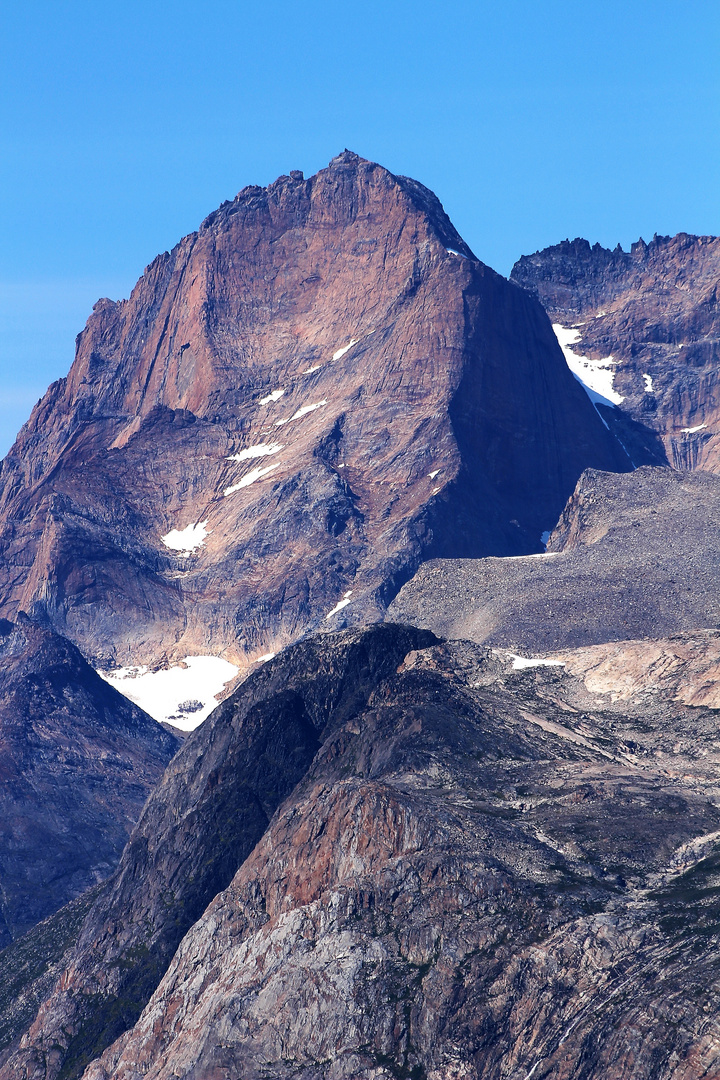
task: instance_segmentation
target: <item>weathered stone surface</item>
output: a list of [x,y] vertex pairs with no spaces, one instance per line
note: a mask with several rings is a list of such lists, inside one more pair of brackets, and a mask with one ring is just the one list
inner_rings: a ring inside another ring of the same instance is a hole
[[629,475],[586,472],[581,478],[549,540],[547,555],[508,559],[434,560],[424,563],[391,605],[387,617],[427,627],[444,636],[468,638],[525,652],[539,653],[621,640],[665,637],[673,633],[720,627],[720,479],[706,472],[680,473],[667,469],[644,467]]
[[614,388],[624,399],[618,409],[600,407],[603,417],[622,440],[636,464],[669,464],[675,468],[720,471],[720,293],[720,238],[680,233],[674,237],[656,236],[648,245],[640,239],[627,254],[619,247],[612,251],[579,239],[567,241],[518,260],[510,277],[539,298],[555,323],[579,329],[580,339],[572,350],[596,360],[612,356],[615,370]]
[[0,944],[4,945],[111,873],[149,793],[181,742],[103,681],[82,658],[75,645],[19,615],[16,624],[0,621],[0,914]]
[[[314,629],[372,620],[425,555],[506,554],[537,550],[585,467],[625,469],[629,463],[568,371],[539,302],[480,263],[458,235],[437,200],[425,187],[346,152],[310,180],[294,172],[265,188],[246,188],[147,269],[127,301],[100,300],[78,342],[76,360],[67,378],[53,385],[35,410],[0,470],[0,614],[28,610],[73,640],[94,663],[150,663],[197,653],[220,653],[242,665]],[[206,522],[205,541],[186,553],[166,547],[161,537]],[[266,456],[229,460],[259,445],[283,447]],[[349,603],[325,619],[350,590]],[[258,469],[273,470],[240,487]]]
[[[263,760],[263,740],[278,729],[280,694],[297,694],[320,745],[304,775],[277,810],[256,847],[189,930],[138,1022],[85,1069],[85,1080],[290,1078],[498,1078],[552,1077],[681,1080],[718,1073],[720,1044],[711,1021],[720,973],[717,957],[720,765],[715,713],[707,708],[590,695],[583,684],[556,666],[513,671],[511,660],[471,643],[427,644],[414,631],[389,626],[301,642],[254,675],[188,740],[134,835],[149,837],[142,880],[151,897],[163,880],[185,881],[192,839],[185,821],[192,798],[198,796],[198,846],[207,845],[207,814],[231,775],[210,783],[220,750],[246,744],[245,759]],[[119,985],[115,959],[131,925],[106,895],[88,916],[77,953],[22,1044],[0,1072],[4,1078],[74,1076],[80,1072],[78,1006]],[[118,899],[134,858],[132,841],[112,889]],[[284,723],[288,749],[307,746],[306,734]],[[211,756],[204,782],[200,746]],[[133,920],[144,903],[134,897]]]
[[397,668],[408,651],[437,640],[428,632],[380,625],[365,633],[354,631],[317,638],[289,647],[277,661],[255,672],[183,745],[149,800],[113,877],[105,886],[86,921],[73,960],[35,1024],[27,1053],[11,1060],[10,1069],[28,1069],[31,1076],[78,1075],[84,1065],[134,1022],[160,979],[182,937],[212,898],[228,884],[264,833],[277,806],[299,782],[312,761],[325,728],[361,711],[374,687]]

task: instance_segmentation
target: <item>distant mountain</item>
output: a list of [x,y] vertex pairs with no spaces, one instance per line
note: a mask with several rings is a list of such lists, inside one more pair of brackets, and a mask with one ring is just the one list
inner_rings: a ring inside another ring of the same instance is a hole
[[540,303],[478,261],[449,221],[436,197],[421,185],[346,151],[310,180],[295,171],[265,188],[249,187],[209,216],[198,230],[152,262],[127,301],[100,300],[79,340],[71,374],[53,385],[34,411],[0,470],[0,611],[10,618],[21,608],[74,641],[96,666],[154,664],[214,652],[242,667],[309,631],[375,619],[426,556],[501,555],[541,550],[540,535],[551,528],[584,468],[629,469],[629,461],[571,376]]
[[0,947],[5,945],[112,872],[147,797],[181,742],[98,677],[71,643],[20,614],[15,624],[0,620],[0,806]]
[[169,1080],[410,1078],[560,1078],[564,1080],[681,1080],[718,1074],[720,1055],[712,1019],[720,970],[715,935],[719,917],[717,844],[720,830],[716,712],[644,696],[613,702],[555,666],[515,670],[513,658],[467,642],[439,643],[420,631],[389,625],[306,639],[256,672],[189,739],[147,805],[117,872],[87,913],[74,951],[24,1039],[8,1053],[1,1079]]
[[627,448],[635,464],[668,464],[679,469],[720,470],[720,238],[681,233],[673,237],[655,236],[649,244],[639,239],[628,254],[619,247],[612,251],[582,239],[564,242],[518,260],[510,277],[540,299],[559,331],[574,370],[595,388],[612,387],[612,399],[598,406],[603,417]]

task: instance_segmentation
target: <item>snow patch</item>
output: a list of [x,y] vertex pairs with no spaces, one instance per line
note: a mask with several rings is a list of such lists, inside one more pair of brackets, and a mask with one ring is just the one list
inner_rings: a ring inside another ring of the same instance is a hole
[[438,475],[440,471],[439,469],[431,472],[428,475],[429,478],[434,480],[437,475]]
[[454,249],[448,247],[446,250],[450,254],[458,256],[462,258],[467,259],[468,257],[462,253]]
[[272,659],[277,654],[274,652],[270,652],[260,656],[256,658],[256,663],[264,663]]
[[513,662],[512,666],[514,670],[520,670],[528,668],[543,666],[564,666],[564,662],[559,660],[536,658],[526,658],[516,654],[511,653],[507,654],[512,658]]
[[350,343],[343,347],[342,347],[335,352],[332,357],[332,360],[335,361],[341,358],[353,345],[357,343],[357,339],[351,339]]
[[613,389],[614,370],[612,355],[597,361],[575,353],[570,346],[580,340],[580,333],[577,329],[564,327],[559,324],[553,324],[553,328],[571,372],[583,386],[594,405],[602,404],[611,407],[619,404],[625,399]]
[[653,383],[652,378],[648,373],[643,373],[643,378],[645,386],[645,391],[649,393],[653,393]]
[[230,662],[216,656],[186,656],[183,662],[185,666],[177,665],[152,672],[146,665],[97,672],[103,679],[159,722],[168,722],[183,730],[191,730],[198,726],[218,704],[217,697],[223,689],[237,674],[239,669]]
[[267,395],[259,400],[259,405],[265,405],[278,400],[282,397],[284,393],[284,389],[279,389],[271,392]]
[[275,426],[281,426],[300,418],[317,409],[323,407],[327,404],[327,399],[323,399],[322,401],[306,405],[299,408],[292,416],[280,419],[275,422]]
[[706,423],[702,423],[702,424],[692,427],[681,429],[682,433],[688,434],[692,434],[703,429],[707,427]]
[[300,373],[303,375],[308,375],[317,371],[320,369],[321,365],[314,365]]
[[275,443],[265,443],[245,448],[237,453],[228,457],[227,460],[239,462],[271,455],[278,453],[283,448],[283,444]]
[[174,529],[160,538],[167,548],[186,554],[190,554],[202,546],[208,533],[207,526],[208,522],[206,520],[195,524],[191,524],[180,530]]
[[279,462],[263,468],[258,467],[252,470],[247,474],[236,484],[229,487],[224,490],[224,496],[228,496],[237,491],[249,486],[263,476],[278,468]]
[[339,601],[331,611],[326,614],[326,619],[329,619],[345,607],[351,602],[350,598],[352,594],[353,590],[348,590],[344,595],[343,599]]

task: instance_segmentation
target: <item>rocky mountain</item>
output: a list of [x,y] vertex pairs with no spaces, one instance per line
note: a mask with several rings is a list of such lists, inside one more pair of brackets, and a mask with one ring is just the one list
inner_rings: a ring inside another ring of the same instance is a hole
[[545,313],[538,301],[479,262],[455,230],[435,196],[421,185],[346,151],[310,180],[293,171],[266,188],[249,187],[209,216],[199,229],[150,264],[127,301],[100,300],[79,339],[73,368],[40,401],[0,470],[0,612],[12,619],[21,608],[72,640],[96,666],[156,665],[194,655],[220,655],[242,668],[311,630],[373,620],[424,557],[516,554],[541,550],[540,535],[552,526],[584,468],[629,469],[628,460],[568,371]]
[[641,238],[627,253],[619,247],[612,251],[579,239],[567,241],[518,260],[510,277],[540,299],[554,322],[573,370],[595,391],[600,414],[625,445],[635,464],[668,464],[676,468],[720,471],[720,392],[717,373],[720,366],[720,238],[681,233],[673,237],[655,236],[648,245]]
[[[713,1019],[718,983],[718,747],[715,711],[702,706],[594,694],[558,665],[516,670],[512,656],[470,643],[440,643],[424,632],[387,625],[304,640],[258,670],[188,740],[149,802],[116,872],[85,919],[75,952],[23,1040],[8,1051],[3,1078],[84,1076],[86,1080],[277,1078],[544,1078],[685,1080],[719,1074],[720,1046]],[[201,881],[193,875],[209,852],[217,861]],[[145,975],[143,985],[133,982],[130,957]],[[172,936],[183,938],[170,962]]]
[[4,946],[112,872],[147,797],[181,742],[103,681],[69,641],[19,615],[15,623],[0,621],[0,767],[3,781],[0,787],[0,946]]
[[549,539],[546,554],[508,559],[431,560],[424,563],[390,606],[388,617],[432,629],[437,634],[510,648],[521,653],[542,653],[625,640],[662,638],[681,632],[720,627],[720,477],[702,471],[682,473],[666,468],[643,467],[628,475],[588,471],[583,475]]

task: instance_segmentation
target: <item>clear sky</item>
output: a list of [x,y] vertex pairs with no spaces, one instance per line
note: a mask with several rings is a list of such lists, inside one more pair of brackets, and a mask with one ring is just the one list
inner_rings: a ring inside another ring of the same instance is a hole
[[75,338],[98,296],[125,297],[145,266],[247,183],[266,184],[295,167],[311,175],[344,147],[422,181],[437,193],[458,228],[479,257],[506,275],[518,256],[578,234],[612,247],[660,232],[720,233],[720,5],[717,0],[367,0],[361,3],[151,0],[24,0],[24,4],[4,2],[0,21],[0,454],[5,452],[36,399],[72,362]]

